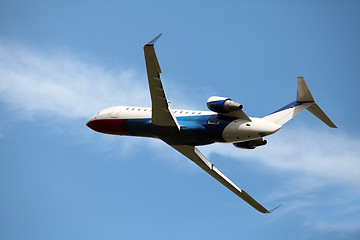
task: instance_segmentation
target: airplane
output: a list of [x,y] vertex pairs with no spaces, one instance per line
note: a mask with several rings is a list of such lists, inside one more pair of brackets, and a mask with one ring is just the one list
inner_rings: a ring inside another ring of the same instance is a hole
[[252,149],[267,144],[265,137],[275,133],[281,129],[283,125],[305,109],[313,114],[330,127],[336,128],[335,125],[316,103],[303,77],[297,77],[297,99],[263,118],[250,117],[242,110],[243,106],[226,97],[212,96],[207,101],[207,106],[210,111],[203,111],[176,109],[170,109],[170,103],[167,99],[160,75],[162,72],[155,51],[154,44],[162,34],[160,34],[144,46],[144,53],[152,106],[151,108],[126,106],[121,106],[106,108],[89,119],[86,125],[93,130],[102,133],[116,135],[147,137],[160,139],[189,159],[246,202],[261,213],[268,213],[273,212],[268,210],[255,200],[245,191],[241,189],[214,166],[196,147],[217,142],[225,142],[232,143],[235,147],[243,149]]

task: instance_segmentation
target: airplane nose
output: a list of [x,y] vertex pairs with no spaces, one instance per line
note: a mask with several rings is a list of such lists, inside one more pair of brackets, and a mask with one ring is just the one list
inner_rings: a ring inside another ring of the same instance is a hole
[[95,124],[96,125],[94,122],[95,118],[95,116],[92,117],[87,121],[86,126],[95,131],[96,131],[95,128],[96,128]]

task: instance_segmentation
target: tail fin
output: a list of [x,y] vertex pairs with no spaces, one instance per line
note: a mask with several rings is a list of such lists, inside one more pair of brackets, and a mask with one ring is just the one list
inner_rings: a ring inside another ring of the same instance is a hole
[[283,107],[269,115],[263,118],[267,120],[275,123],[279,125],[283,125],[294,117],[301,112],[306,109],[330,127],[335,128],[337,127],[335,125],[327,116],[315,102],[315,101],[303,77],[297,77],[297,100]]

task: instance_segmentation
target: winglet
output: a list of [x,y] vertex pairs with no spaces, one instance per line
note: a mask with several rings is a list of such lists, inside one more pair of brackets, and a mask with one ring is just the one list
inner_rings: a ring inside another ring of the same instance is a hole
[[[172,145],[167,143],[172,147],[188,158],[196,164],[215,179],[235,194],[241,198],[255,209],[260,212],[265,214],[270,212],[254,199],[245,191],[241,189],[222,173],[210,162],[206,158],[196,147],[188,145]],[[166,142],[166,139],[161,139]]]
[[153,46],[157,40],[161,37],[162,33],[161,33],[158,35],[153,39],[144,46]]
[[271,214],[273,212],[282,206],[281,204],[279,205],[278,206],[274,208],[269,211]]

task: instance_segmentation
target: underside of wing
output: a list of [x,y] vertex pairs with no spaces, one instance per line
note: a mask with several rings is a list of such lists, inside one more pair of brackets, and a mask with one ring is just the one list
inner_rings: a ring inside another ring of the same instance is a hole
[[152,106],[152,124],[159,126],[176,127],[180,130],[180,126],[177,121],[173,114],[168,101],[167,100],[160,76],[161,70],[160,66],[158,62],[154,47],[155,42],[161,35],[160,33],[157,37],[144,46],[144,51],[149,87],[151,96]]
[[223,174],[212,164],[208,161],[205,157],[196,147],[187,145],[169,145],[181,153],[192,161],[200,167],[218,181],[230,190],[249,204],[254,208],[260,212],[265,213],[271,213],[266,209],[254,199],[243,190],[242,190]]

